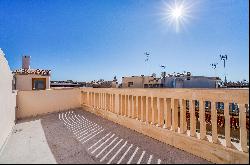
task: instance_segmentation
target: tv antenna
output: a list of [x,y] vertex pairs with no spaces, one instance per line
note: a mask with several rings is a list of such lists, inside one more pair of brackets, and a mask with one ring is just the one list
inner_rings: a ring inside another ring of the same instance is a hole
[[148,52],[143,53],[147,56],[146,57],[145,62],[149,61],[149,59],[150,53]]
[[213,64],[210,64],[214,70],[215,68],[216,70],[218,63],[211,63]]
[[223,60],[224,65],[223,65],[225,69],[226,65],[226,62],[228,58],[227,55],[220,55],[220,59]]
[[216,68],[217,68],[218,63],[213,63],[209,65],[213,68],[211,69],[214,69],[215,73],[215,76],[217,76]]
[[227,59],[228,61],[228,56],[226,55],[221,55],[220,53],[220,57],[221,61],[223,61],[224,70],[225,78],[224,82],[226,83],[227,82],[226,75],[226,70],[225,72],[226,64]]

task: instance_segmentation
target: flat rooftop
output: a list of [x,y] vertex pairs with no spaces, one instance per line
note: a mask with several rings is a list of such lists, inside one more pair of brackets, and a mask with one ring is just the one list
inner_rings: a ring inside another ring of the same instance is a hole
[[130,163],[147,164],[145,163],[154,164],[181,163],[190,163],[194,164],[199,163],[210,163],[208,161],[181,150],[141,134],[88,112],[81,109],[74,109],[72,110],[49,114],[33,118],[21,120],[16,124],[4,148],[0,153],[0,163],[68,163],[101,164],[105,164],[109,163],[114,164],[123,164]]

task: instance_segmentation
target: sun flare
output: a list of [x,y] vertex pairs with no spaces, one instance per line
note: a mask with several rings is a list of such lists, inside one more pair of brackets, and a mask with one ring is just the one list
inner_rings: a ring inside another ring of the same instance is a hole
[[193,5],[194,4],[190,3],[192,1],[189,1],[189,5],[186,0],[169,0],[168,2],[164,1],[163,10],[164,11],[160,14],[164,16],[163,17],[164,22],[167,22],[169,26],[172,26],[176,32],[178,32],[183,28],[185,24],[187,24],[191,17],[191,12]]

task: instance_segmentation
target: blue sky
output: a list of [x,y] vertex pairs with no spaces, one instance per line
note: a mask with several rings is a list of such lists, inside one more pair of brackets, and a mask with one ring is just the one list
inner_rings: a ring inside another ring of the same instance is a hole
[[[21,68],[21,55],[31,55],[31,68],[52,69],[52,80],[65,80],[70,79],[78,81],[88,81],[102,78],[109,81],[116,75],[120,81],[122,76],[143,75],[155,73],[159,76],[161,71],[160,65],[166,65],[167,73],[190,71],[194,75],[212,76],[217,75],[222,77],[224,72],[222,63],[219,58],[219,54],[228,54],[229,58],[227,62],[226,71],[228,79],[233,81],[245,79],[249,80],[249,7],[248,0],[186,0],[193,5],[191,12],[191,17],[178,33],[162,19],[164,12],[164,4],[169,4],[173,0],[54,0],[11,0],[0,0],[0,46],[6,55],[7,59],[12,70]],[[210,64],[215,62],[219,63],[217,71],[213,70]],[[145,62],[145,51],[150,52],[149,62]]]

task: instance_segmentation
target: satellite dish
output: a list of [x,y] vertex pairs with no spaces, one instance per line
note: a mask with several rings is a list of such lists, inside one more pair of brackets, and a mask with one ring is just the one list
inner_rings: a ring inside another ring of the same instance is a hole
[[167,67],[164,65],[160,65],[161,68],[165,69]]
[[161,75],[163,78],[166,77],[166,72],[162,72]]
[[156,73],[152,73],[152,76],[155,77],[156,77]]

